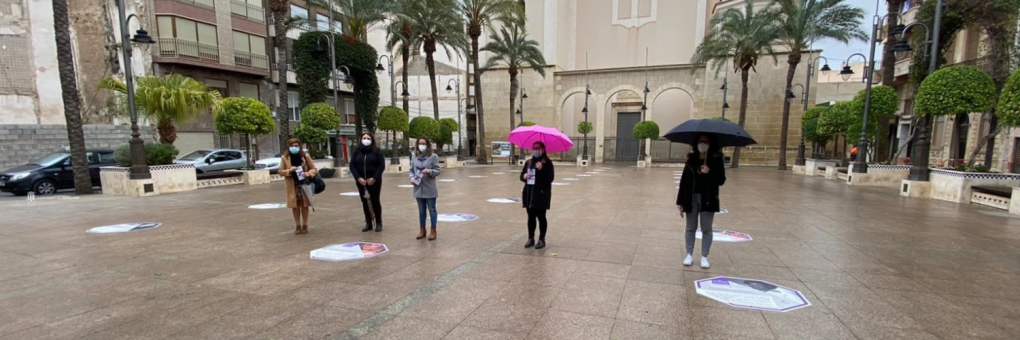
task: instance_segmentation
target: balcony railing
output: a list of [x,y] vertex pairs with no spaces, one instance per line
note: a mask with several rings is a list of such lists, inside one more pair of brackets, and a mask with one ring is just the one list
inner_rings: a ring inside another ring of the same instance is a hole
[[269,66],[268,57],[265,55],[253,54],[249,52],[235,50],[234,55],[235,65],[241,67],[263,70],[268,70]]
[[231,12],[236,15],[243,17],[256,22],[263,23],[265,22],[265,11],[262,7],[246,3],[247,2],[236,0],[231,0]]
[[974,66],[983,71],[990,74],[992,71],[992,60],[991,56],[982,57],[966,60],[946,66],[950,66],[965,65]]
[[159,38],[159,56],[167,58],[178,58],[196,60],[206,62],[219,63],[219,53],[218,46],[198,43],[191,41],[173,38]]
[[211,9],[215,9],[215,0],[171,0],[199,7]]

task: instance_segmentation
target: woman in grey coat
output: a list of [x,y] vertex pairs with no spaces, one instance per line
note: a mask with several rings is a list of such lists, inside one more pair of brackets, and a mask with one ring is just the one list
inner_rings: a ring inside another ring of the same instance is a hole
[[426,219],[426,208],[431,216],[431,232],[427,239],[430,241],[435,240],[437,236],[436,228],[437,220],[436,200],[438,195],[438,189],[436,177],[440,175],[439,157],[433,152],[431,142],[423,138],[417,139],[417,154],[410,169],[409,180],[414,187],[413,194],[417,202],[419,214],[420,228],[420,232],[416,239],[422,239],[426,237],[426,231],[425,227]]

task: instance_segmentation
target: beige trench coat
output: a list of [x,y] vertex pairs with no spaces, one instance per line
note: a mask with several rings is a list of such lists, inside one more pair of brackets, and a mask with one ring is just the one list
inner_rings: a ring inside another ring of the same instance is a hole
[[[280,169],[278,173],[285,178],[285,190],[287,198],[287,208],[310,207],[308,200],[301,200],[300,205],[298,201],[297,194],[298,189],[295,185],[294,181],[291,176],[297,174],[292,174],[290,170],[291,167],[289,154],[284,153],[281,157]],[[317,169],[312,159],[308,154],[304,154],[302,167],[306,177],[315,176],[317,173]]]

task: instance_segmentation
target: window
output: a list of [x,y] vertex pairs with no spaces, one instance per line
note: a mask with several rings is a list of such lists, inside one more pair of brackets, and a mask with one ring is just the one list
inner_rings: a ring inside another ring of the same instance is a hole
[[100,164],[111,164],[116,163],[115,159],[114,158],[114,154],[111,152],[103,152],[99,153],[99,160]]
[[259,87],[257,84],[239,83],[240,96],[242,97],[253,98],[259,101]]
[[212,61],[219,61],[217,33],[215,26],[182,18],[166,16],[157,16],[157,35],[160,41],[160,52],[163,57],[188,57],[206,59]]
[[320,14],[316,14],[316,26],[319,30],[328,32],[330,27],[328,16]]
[[237,151],[229,151],[225,152],[221,152],[227,160],[238,160],[242,158],[242,153]]
[[308,10],[302,7],[301,7],[291,4],[290,7],[291,16],[294,18],[299,18],[307,21],[309,19]]
[[344,114],[348,116],[348,122],[353,122],[354,120],[353,118],[355,114],[356,116],[356,111],[355,104],[353,99],[344,99]]
[[288,91],[288,109],[290,113],[292,121],[300,121],[299,99],[298,92],[292,91]]
[[235,53],[235,64],[239,66],[263,69],[268,69],[268,57],[265,55],[266,51],[265,38],[237,31],[233,31],[233,37]]
[[229,97],[229,93],[227,83],[225,80],[207,79],[205,81],[207,88],[218,91],[223,98]]
[[[219,136],[219,147],[222,148],[228,148],[232,147],[230,135],[222,134],[220,135]],[[194,158],[197,159],[199,158]]]
[[934,128],[930,133],[931,137],[930,139],[931,141],[932,151],[938,151],[942,150],[943,146],[943,141],[944,129],[946,118],[945,116],[938,116],[935,121]]

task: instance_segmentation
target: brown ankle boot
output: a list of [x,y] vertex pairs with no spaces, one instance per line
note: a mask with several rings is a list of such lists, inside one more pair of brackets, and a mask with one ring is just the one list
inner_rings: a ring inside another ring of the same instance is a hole
[[431,228],[431,232],[429,237],[428,240],[431,241],[436,240],[437,234],[436,228],[432,227],[434,228]]
[[301,233],[303,234],[307,234],[308,232],[308,225],[306,224],[301,226],[303,227],[302,228]]
[[420,227],[420,232],[418,236],[415,238],[418,240],[422,239],[426,237],[426,231],[425,227]]
[[302,231],[302,226],[300,225],[296,225],[295,233],[293,234],[298,235],[300,235]]

